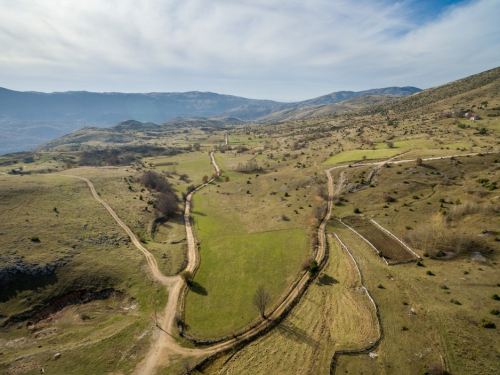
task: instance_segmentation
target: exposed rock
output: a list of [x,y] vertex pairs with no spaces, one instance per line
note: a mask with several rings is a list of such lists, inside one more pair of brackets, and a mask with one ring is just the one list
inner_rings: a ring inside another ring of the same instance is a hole
[[473,252],[471,255],[473,260],[483,263],[486,262],[486,258],[479,252]]
[[21,276],[36,277],[47,276],[53,274],[58,267],[66,263],[63,259],[59,259],[41,266],[36,262],[30,263],[18,258],[12,259],[1,259],[7,263],[7,265],[0,269],[0,288],[4,287],[14,282]]

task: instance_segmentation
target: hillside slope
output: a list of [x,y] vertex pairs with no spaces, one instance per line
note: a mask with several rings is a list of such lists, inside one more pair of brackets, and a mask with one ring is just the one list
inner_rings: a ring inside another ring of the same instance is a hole
[[219,117],[236,118],[250,121],[281,110],[322,104],[332,104],[352,97],[372,94],[393,95],[404,95],[419,89],[391,87],[357,92],[342,92],[329,94],[318,98],[294,103],[281,103],[269,100],[258,100],[206,92],[166,93],[95,93],[82,91],[46,93],[36,92],[19,92],[0,88],[0,154],[30,149],[47,141],[87,126],[106,127],[130,119],[145,122],[161,123],[177,117]]
[[481,91],[488,98],[497,97],[500,93],[500,66],[493,69],[445,84],[432,88],[421,91],[413,95],[394,102],[378,106],[371,107],[361,111],[360,113],[369,114],[384,112],[389,112],[395,114],[407,114],[425,108],[428,110],[436,110],[445,105],[445,107],[452,107],[457,110],[466,109],[468,104],[467,96],[481,97]]

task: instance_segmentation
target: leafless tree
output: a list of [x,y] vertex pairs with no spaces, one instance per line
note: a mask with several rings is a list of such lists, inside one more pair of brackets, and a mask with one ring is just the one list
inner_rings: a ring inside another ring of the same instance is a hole
[[261,285],[262,286],[259,286],[253,297],[253,304],[254,306],[260,314],[262,318],[266,318],[265,315],[265,311],[268,304],[270,300],[270,296],[268,292],[266,291],[265,287]]
[[179,204],[177,196],[171,191],[162,191],[158,196],[155,203],[156,210],[168,217],[175,215],[179,210]]
[[327,210],[327,206],[324,202],[315,206],[313,213],[315,218],[319,220],[321,220],[325,217]]

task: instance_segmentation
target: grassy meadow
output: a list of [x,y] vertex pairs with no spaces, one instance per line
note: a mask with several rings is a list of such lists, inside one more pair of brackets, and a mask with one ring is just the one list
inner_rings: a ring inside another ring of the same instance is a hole
[[214,338],[228,334],[246,325],[256,317],[257,313],[251,303],[252,297],[259,285],[264,285],[271,295],[273,304],[298,274],[301,264],[309,254],[308,239],[303,221],[305,218],[282,221],[275,212],[276,204],[280,202],[279,198],[268,199],[268,203],[263,205],[259,195],[254,196],[242,191],[242,187],[250,186],[242,178],[232,182],[217,182],[195,194],[193,215],[196,233],[200,243],[201,265],[194,279],[200,288],[192,288],[186,302],[186,322],[189,327],[188,333],[199,337]]
[[[224,374],[269,374],[270,372],[282,374],[329,374],[331,357],[336,349],[355,349],[366,345],[377,338],[377,332],[374,309],[365,294],[359,292],[360,282],[352,260],[333,237],[329,236],[330,252],[329,260],[315,282],[311,285],[302,299],[286,319],[271,332],[246,346],[237,353],[229,353],[225,358]],[[219,367],[215,364],[203,369],[204,374],[219,374]]]
[[[84,176],[93,182],[100,197],[108,203],[154,255],[163,274],[176,275],[186,266],[185,228],[181,214],[172,217],[150,232],[157,215],[153,206],[156,194],[141,186],[139,179],[147,169],[164,174],[180,196],[189,185],[198,185],[214,172],[208,154],[213,149],[223,175],[194,195],[193,221],[202,261],[187,296],[184,318],[188,334],[207,340],[238,332],[259,317],[251,298],[261,284],[270,292],[272,308],[300,273],[304,262],[312,253],[326,189],[325,169],[331,168],[335,184],[333,215],[328,225],[329,260],[294,309],[276,328],[240,349],[204,365],[203,374],[327,374],[334,350],[362,348],[377,338],[374,310],[362,290],[351,260],[333,237],[336,232],[358,260],[366,287],[378,305],[384,334],[379,346],[369,355],[340,356],[336,368],[336,374],[419,374],[446,369],[451,375],[496,374],[499,368],[500,284],[498,268],[500,245],[500,153],[500,144],[499,84],[483,77],[438,87],[398,101],[358,110],[273,124],[215,125],[209,121],[193,119],[160,131],[83,130],[59,139],[50,150],[0,156],[0,270],[21,265],[31,269],[55,265],[36,277],[17,273],[14,282],[4,280],[0,303],[0,374],[39,374],[42,366],[48,374],[133,374],[153,341],[154,308],[162,309],[168,297],[165,287],[154,283],[142,254],[130,244],[125,233],[92,197],[85,183],[68,175]],[[337,220],[352,214],[375,220],[413,248],[423,258],[417,263],[389,266],[361,239]],[[108,150],[125,146],[133,148],[131,165],[71,168],[80,164],[83,150]],[[109,298],[71,304],[48,315],[27,329],[27,322],[52,301],[77,290],[100,291],[107,288],[116,290]],[[178,374],[204,357],[165,353],[157,373]],[[466,109],[481,115],[477,122],[460,116]],[[389,159],[395,163],[375,166],[361,165]],[[417,158],[444,158],[417,164]],[[230,147],[222,146],[227,132]],[[148,146],[165,147],[153,152]]]
[[[128,244],[128,238],[99,203],[93,199],[85,183],[74,178],[57,175],[10,176],[0,175],[1,215],[0,226],[1,240],[4,245],[1,251],[2,261],[8,264],[25,264],[42,267],[48,264],[56,265],[54,274],[24,279],[4,287],[1,305],[2,319],[8,323],[2,328],[0,368],[2,373],[39,373],[41,367],[56,373],[88,373],[91,367],[101,373],[129,369],[134,366],[135,360],[131,357],[123,358],[126,352],[141,356],[149,346],[150,328],[150,315],[155,304],[162,306],[166,301],[165,289],[148,279],[148,270],[141,254]],[[113,288],[120,293],[111,298],[77,306],[68,306],[49,319],[36,324],[34,329],[26,329],[26,316],[47,303],[76,290],[98,291],[107,288]],[[62,353],[58,361],[52,360],[56,352]],[[100,359],[96,364],[92,360],[97,352]],[[103,350],[109,346],[116,347],[113,351]],[[24,359],[14,361],[23,352]]]

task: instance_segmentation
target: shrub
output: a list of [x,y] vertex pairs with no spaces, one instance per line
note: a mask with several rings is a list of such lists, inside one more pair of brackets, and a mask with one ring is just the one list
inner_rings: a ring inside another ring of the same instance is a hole
[[439,362],[433,362],[435,363],[426,364],[424,367],[423,375],[444,375],[449,374],[447,371],[443,370],[442,364]]
[[181,330],[183,330],[184,326],[184,322],[181,315],[178,312],[174,317],[174,322],[177,327]]
[[381,289],[385,289],[385,288],[382,284],[378,284],[377,287],[377,288]]
[[40,243],[41,242],[38,236],[33,236],[32,238],[31,236],[31,241],[36,243]]
[[384,194],[382,198],[384,202],[391,203],[391,202],[395,202],[397,200],[394,197],[388,194]]
[[421,250],[424,252],[424,256],[428,256],[432,258],[444,256],[448,252],[453,253],[457,255],[474,251],[488,251],[482,243],[478,242],[474,236],[466,233],[452,232],[445,224],[433,222],[418,224],[410,233],[409,238],[412,246]]
[[355,208],[353,212],[356,214],[360,214],[362,212],[358,209],[360,208]]
[[316,260],[311,260],[311,261],[309,265],[308,269],[310,276],[314,276],[319,270],[319,266]]
[[461,304],[458,300],[452,299],[451,298],[450,302],[456,304],[457,305],[461,305]]
[[193,276],[192,272],[185,270],[179,273],[180,277],[185,281],[187,285],[191,285],[191,284],[193,280]]
[[481,319],[480,325],[482,326],[480,327],[491,329],[495,329],[496,327],[496,325],[492,322],[486,319]]
[[495,315],[499,315],[500,313],[500,311],[497,309],[491,309],[490,312],[490,314]]
[[426,270],[426,275],[432,276],[436,276],[435,275],[432,271],[428,270],[427,272]]
[[494,294],[490,297],[494,300],[500,300],[500,296],[497,295],[499,294]]
[[309,257],[307,258],[302,262],[301,266],[301,270],[304,271],[308,270],[310,265],[312,261],[313,260]]

